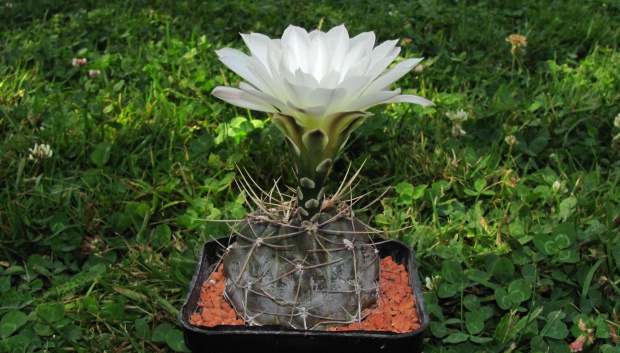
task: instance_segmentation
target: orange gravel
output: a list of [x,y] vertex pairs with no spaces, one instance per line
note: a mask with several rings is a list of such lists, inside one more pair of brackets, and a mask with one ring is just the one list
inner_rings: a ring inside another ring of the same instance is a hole
[[[381,260],[381,286],[379,302],[362,314],[366,317],[361,321],[361,331],[385,331],[401,333],[411,332],[420,327],[415,306],[415,300],[408,279],[408,275],[403,265],[396,264],[390,256]],[[209,327],[219,325],[244,325],[243,321],[237,317],[236,313],[230,304],[226,302],[223,295],[225,280],[223,273],[223,266],[219,266],[218,271],[213,273],[210,279],[203,284],[196,313],[191,316],[190,324]],[[356,322],[348,325],[330,329],[330,331],[337,331],[360,330],[360,323]]]
[[209,327],[220,325],[244,325],[243,320],[239,319],[235,311],[229,303],[225,300],[223,295],[226,277],[223,274],[223,265],[221,265],[202,286],[197,308],[196,313],[191,315],[190,320],[190,324]]

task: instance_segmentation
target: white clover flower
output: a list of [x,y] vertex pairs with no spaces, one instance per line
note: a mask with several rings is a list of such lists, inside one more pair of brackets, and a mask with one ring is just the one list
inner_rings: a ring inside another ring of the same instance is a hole
[[42,145],[36,144],[35,144],[34,148],[32,148],[28,149],[30,153],[30,154],[28,158],[30,160],[34,160],[36,163],[39,159],[40,160],[52,157],[53,153],[49,145],[41,144]]
[[431,291],[437,290],[437,289],[440,283],[441,285],[442,279],[440,276],[436,275],[437,276],[427,277],[425,279],[425,284],[428,290]]
[[73,58],[72,63],[72,65],[78,67],[86,65],[87,61],[87,59],[85,58]]
[[460,109],[456,112],[450,112],[446,113],[446,116],[454,123],[461,123],[467,120],[468,120],[468,114],[462,109]]
[[320,130],[325,136],[323,150],[325,155],[335,155],[344,144],[350,133],[362,123],[370,114],[364,110],[379,104],[404,102],[423,105],[433,105],[432,101],[413,95],[401,95],[401,89],[390,90],[390,85],[413,69],[422,59],[406,59],[386,70],[399,54],[398,40],[387,41],[375,47],[375,33],[366,32],[350,38],[344,25],[336,26],[326,33],[318,30],[308,33],[305,29],[291,25],[284,32],[281,39],[272,39],[260,33],[241,34],[251,53],[250,57],[239,50],[228,48],[215,51],[224,64],[248,82],[241,82],[238,88],[219,86],[211,93],[219,98],[237,106],[269,113],[276,125],[286,136],[299,156],[307,147],[303,137]]
[[583,331],[587,331],[588,330],[587,326],[581,317],[580,320],[578,324],[579,329]]
[[504,40],[508,41],[507,42],[511,43],[512,47],[510,52],[514,55],[517,52],[524,52],[523,46],[524,47],[528,46],[527,45],[527,41],[526,37],[521,35],[516,34],[512,34]]
[[412,41],[412,39],[410,38],[404,38],[400,41],[400,45],[403,46],[405,46],[411,43]]
[[564,193],[568,192],[568,188],[566,187],[566,183],[558,180],[552,184],[552,191],[557,194],[560,193]]
[[100,75],[100,70],[89,70],[89,76],[92,78],[98,78]]
[[517,143],[517,140],[515,136],[514,135],[510,135],[505,138],[505,141],[508,145],[513,146]]
[[452,134],[456,137],[466,135],[466,133],[462,127],[462,123],[468,119],[468,114],[462,108],[456,112],[449,112],[445,115],[451,120],[453,124],[452,129]]

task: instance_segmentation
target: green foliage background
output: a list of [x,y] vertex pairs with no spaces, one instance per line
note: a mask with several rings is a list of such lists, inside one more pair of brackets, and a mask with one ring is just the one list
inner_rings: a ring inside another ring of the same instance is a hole
[[[569,345],[581,336],[587,337],[585,349],[594,352],[618,352],[620,277],[620,206],[618,147],[612,140],[620,131],[614,120],[620,112],[619,2],[611,0],[519,1],[262,1],[84,1],[28,0],[2,3],[0,15],[0,352],[103,351],[157,352],[186,350],[176,318],[194,270],[199,249],[203,241],[228,234],[227,223],[205,221],[239,219],[249,210],[236,183],[236,164],[245,167],[261,187],[269,189],[277,182],[283,190],[294,178],[283,138],[264,114],[238,109],[209,95],[215,85],[236,85],[240,79],[217,61],[214,50],[224,47],[245,48],[238,33],[260,32],[276,38],[291,23],[310,29],[321,23],[324,30],[345,22],[351,35],[373,30],[380,41],[403,38],[401,57],[425,57],[422,71],[410,73],[396,84],[404,90],[434,100],[436,107],[393,105],[372,108],[375,115],[357,131],[329,178],[335,188],[350,165],[356,170],[366,161],[355,195],[371,192],[367,204],[389,187],[386,197],[358,216],[415,247],[427,302],[432,322],[425,340],[425,352],[570,352]],[[470,117],[461,127],[467,134],[455,137],[447,113],[463,109]],[[512,55],[506,38],[512,33],[527,36],[525,51]],[[35,161],[27,159],[35,143],[50,145],[53,157]],[[85,67],[72,67],[72,58],[87,58]],[[102,76],[90,79],[88,70],[100,70]],[[511,146],[504,139],[510,135],[517,141]]]

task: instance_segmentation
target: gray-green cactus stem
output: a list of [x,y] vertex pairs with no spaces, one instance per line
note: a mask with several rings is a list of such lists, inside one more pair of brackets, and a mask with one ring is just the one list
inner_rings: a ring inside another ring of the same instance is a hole
[[[286,222],[276,222],[259,217],[260,212],[246,219],[243,226],[237,233],[236,243],[227,249],[222,259],[226,278],[225,296],[241,317],[249,324],[268,325],[279,324],[296,329],[324,329],[344,323],[358,321],[364,310],[376,302],[379,283],[379,259],[366,228],[358,219],[346,217],[339,210],[341,205],[332,205],[308,220],[293,219]],[[284,217],[288,212],[288,205],[277,211],[276,218]]]
[[299,160],[298,163],[297,170],[299,175],[302,176],[299,180],[299,185],[297,189],[297,198],[299,206],[305,210],[304,214],[302,214],[302,219],[307,220],[319,213],[322,201],[325,193],[324,184],[328,173],[332,165],[332,159],[328,158],[319,163],[314,165],[302,164]]
[[297,189],[297,198],[299,207],[306,211],[301,213],[302,219],[307,220],[320,212],[320,208],[324,191],[323,184],[326,176],[322,174],[320,183],[307,178],[306,179],[313,182],[311,183],[305,183],[300,181],[300,184]]

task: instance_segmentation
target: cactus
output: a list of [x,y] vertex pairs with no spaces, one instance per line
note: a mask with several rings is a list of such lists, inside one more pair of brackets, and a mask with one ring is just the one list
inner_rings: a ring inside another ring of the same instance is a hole
[[246,217],[234,243],[227,248],[223,257],[226,279],[225,294],[239,315],[249,324],[264,325],[279,324],[298,329],[313,329],[360,321],[364,311],[377,300],[379,274],[379,259],[367,227],[356,218],[349,205],[340,201],[341,190],[328,200],[325,196],[324,183],[333,162],[353,131],[371,115],[366,109],[377,104],[406,102],[432,106],[431,101],[412,95],[400,95],[400,88],[390,92],[389,85],[408,72],[423,59],[407,59],[384,71],[398,55],[397,41],[388,41],[374,48],[375,35],[370,31],[351,38],[343,24],[326,33],[319,30],[309,33],[300,27],[288,26],[281,39],[273,40],[259,33],[242,35],[253,56],[249,56],[235,49],[225,48],[217,51],[220,61],[248,81],[240,83],[239,88],[215,87],[213,95],[237,106],[267,112],[274,123],[284,135],[296,159],[296,174],[299,180],[295,195],[290,201],[281,203],[274,209],[268,209],[255,194],[252,198],[260,209]]
[[364,225],[355,218],[344,203],[327,207],[314,222],[303,220],[298,214],[291,219],[286,218],[286,210],[277,211],[276,217],[260,212],[247,217],[244,225],[237,235],[237,242],[227,248],[223,259],[226,282],[225,295],[246,323],[258,325],[279,324],[298,329],[310,329],[362,320],[362,311],[377,301],[379,270],[379,258]]

